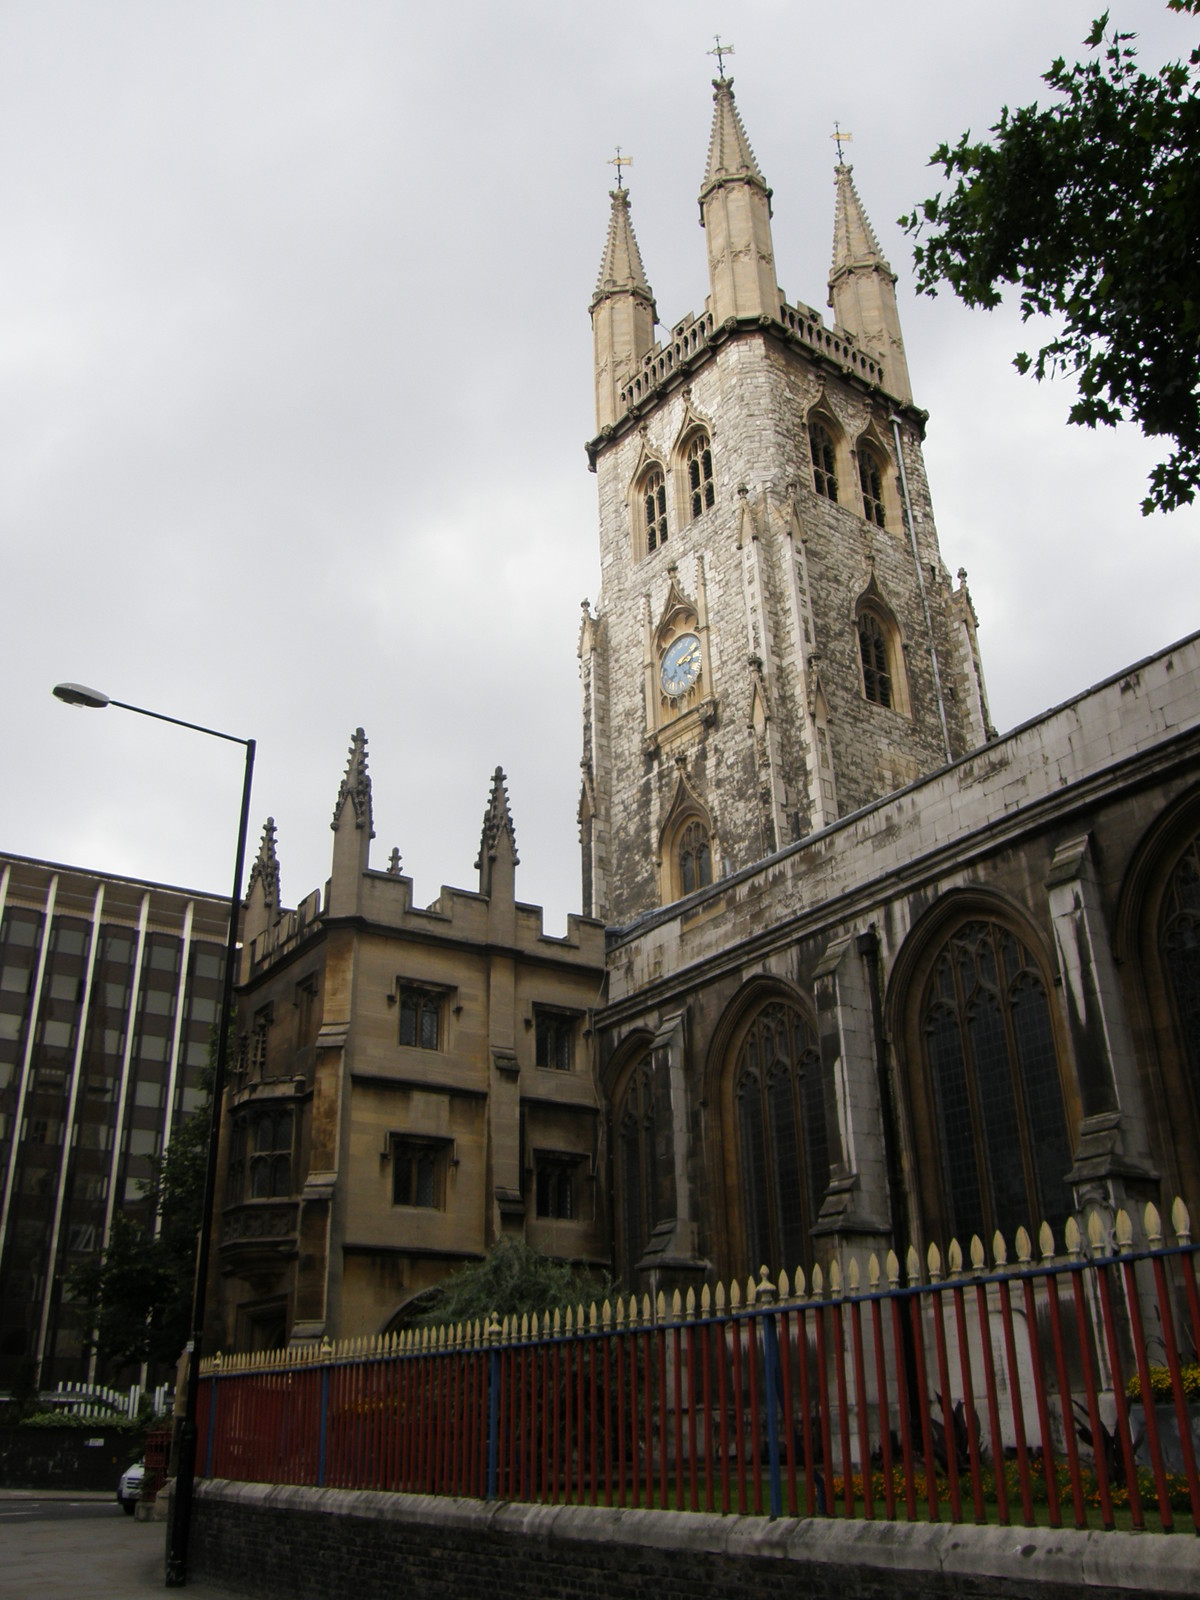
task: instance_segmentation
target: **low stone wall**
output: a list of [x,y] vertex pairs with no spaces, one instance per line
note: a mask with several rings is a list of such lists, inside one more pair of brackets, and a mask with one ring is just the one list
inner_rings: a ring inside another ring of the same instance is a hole
[[393,1494],[211,1482],[197,1483],[189,1566],[191,1575],[264,1600],[391,1600],[405,1594],[450,1600],[610,1600],[728,1600],[732,1597],[804,1596],[804,1600],[905,1600],[931,1596],[970,1596],[975,1600],[1132,1600],[1132,1596],[1200,1596],[1200,1540],[1185,1531],[1172,1536],[917,1524],[724,1517],[707,1514],[520,1505]]
[[62,1489],[115,1492],[122,1472],[144,1452],[143,1436],[123,1431],[106,1430],[101,1423],[92,1428],[0,1427],[0,1486],[7,1488]]

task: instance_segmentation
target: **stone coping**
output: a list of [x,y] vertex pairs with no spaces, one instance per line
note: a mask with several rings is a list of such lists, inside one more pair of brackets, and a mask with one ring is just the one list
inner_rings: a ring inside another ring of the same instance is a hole
[[392,1522],[462,1534],[474,1532],[584,1544],[637,1547],[670,1553],[788,1561],[801,1565],[836,1565],[927,1576],[932,1580],[969,1579],[973,1590],[988,1580],[1032,1593],[1043,1587],[1056,1596],[1077,1588],[1099,1593],[1166,1596],[1200,1596],[1200,1538],[1189,1531],[1164,1534],[830,1519],[778,1519],[706,1513],[487,1502],[445,1497],[206,1480],[196,1483],[198,1500],[265,1512],[278,1511]]

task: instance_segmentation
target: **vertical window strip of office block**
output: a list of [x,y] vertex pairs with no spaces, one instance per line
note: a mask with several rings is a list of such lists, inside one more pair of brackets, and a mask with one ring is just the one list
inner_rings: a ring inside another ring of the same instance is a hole
[[52,1265],[49,1259],[54,1209],[61,1162],[67,1154],[64,1143],[66,1109],[91,932],[89,920],[58,914],[51,923],[46,965],[35,1028],[30,1076],[16,1156],[17,1167],[0,1288],[0,1299],[16,1301],[15,1315],[2,1326],[0,1353],[23,1361],[34,1355],[44,1295],[51,1291]]
[[[9,1163],[19,1157],[16,1121],[20,1074],[31,1020],[30,1009],[44,920],[41,913],[9,904],[0,929],[0,1189],[7,1175]],[[29,1337],[29,1313],[22,1287],[28,1271],[15,1265],[12,1241],[16,1235],[10,1224],[0,1267],[0,1385],[10,1387],[26,1354]],[[18,1209],[18,1195],[14,1186],[13,1213]]]
[[155,931],[146,937],[138,998],[129,1097],[118,1177],[118,1204],[142,1213],[142,1220],[149,1223],[149,1209],[142,1187],[152,1174],[152,1160],[161,1153],[165,1118],[165,1099],[173,1037],[182,943],[178,936]]

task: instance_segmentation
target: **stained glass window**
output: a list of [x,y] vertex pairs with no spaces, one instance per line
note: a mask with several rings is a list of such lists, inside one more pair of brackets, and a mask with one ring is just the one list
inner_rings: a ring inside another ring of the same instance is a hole
[[634,1066],[617,1109],[616,1119],[620,1206],[619,1230],[622,1277],[628,1284],[646,1248],[655,1220],[655,1136],[652,1068],[647,1059]]
[[949,1228],[962,1242],[977,1234],[987,1241],[997,1228],[1008,1237],[1022,1224],[1034,1235],[1043,1219],[1059,1230],[1071,1211],[1071,1193],[1065,1180],[1072,1163],[1065,1108],[1047,996],[1041,972],[1031,952],[1009,930],[989,921],[972,921],[956,930],[938,953],[922,999],[921,1029],[933,1093]]
[[734,1089],[748,1270],[756,1272],[764,1262],[774,1272],[811,1264],[810,1231],[817,1219],[830,1174],[819,1056],[815,1033],[799,1009],[785,1001],[772,1001],[756,1013],[739,1049],[735,1068]]
[[1193,839],[1174,869],[1167,883],[1160,923],[1160,946],[1170,988],[1181,1045],[1197,1104],[1200,1110],[1200,838]]

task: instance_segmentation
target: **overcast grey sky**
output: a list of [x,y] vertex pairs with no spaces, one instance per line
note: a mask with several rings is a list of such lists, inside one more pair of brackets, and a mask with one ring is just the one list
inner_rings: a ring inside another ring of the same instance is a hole
[[[368,730],[380,868],[396,844],[424,902],[445,882],[470,887],[491,769],[506,767],[521,857],[518,894],[545,905],[551,932],[578,906],[579,602],[598,591],[594,488],[582,447],[593,430],[589,303],[604,238],[614,145],[629,151],[634,223],[664,323],[701,308],[708,283],[696,202],[711,123],[712,33],[734,40],[735,94],[774,199],[777,270],[787,295],[824,308],[832,231],[833,119],[852,131],[856,183],[896,271],[915,400],[930,412],[926,455],[945,560],[969,570],[995,721],[1005,729],[1200,625],[1200,509],[1144,521],[1137,510],[1156,450],[1131,429],[1093,435],[1064,425],[1071,390],[1018,378],[1009,361],[1026,336],[1013,317],[913,297],[910,247],[893,220],[937,186],[925,163],[935,145],[1039,95],[1039,75],[1058,52],[1074,57],[1101,1],[807,5],[792,3],[463,3],[435,8],[375,0],[8,0],[0,9],[0,520],[7,689],[1,708],[0,848],[227,893],[240,777],[238,751],[120,713],[70,711],[49,697],[56,680],[91,682],[120,698],[259,739],[253,838],[268,812],[278,819],[284,900],[291,905],[328,875],[330,814],[354,726]],[[1114,19],[1140,30],[1147,64],[1186,54],[1197,26],[1152,0],[1113,0]]]

